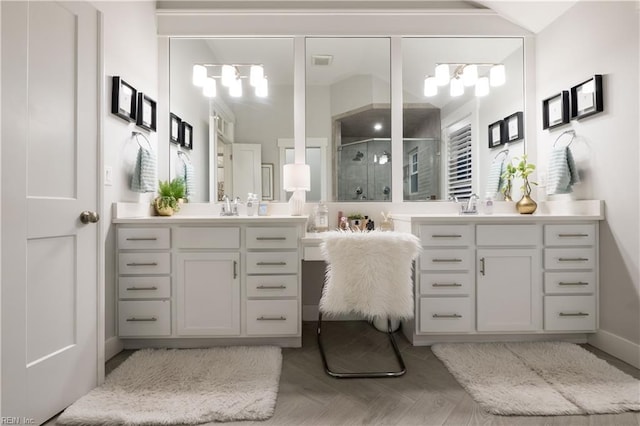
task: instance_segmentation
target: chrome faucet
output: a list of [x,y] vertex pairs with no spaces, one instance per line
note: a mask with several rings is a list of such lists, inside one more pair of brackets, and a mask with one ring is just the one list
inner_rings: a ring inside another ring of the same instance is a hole
[[477,200],[480,198],[475,194],[471,194],[467,201],[466,206],[465,204],[461,204],[460,209],[460,214],[476,214],[478,213],[477,206]]
[[223,202],[220,215],[223,216],[238,216],[238,202],[239,198],[236,198],[236,199],[232,205],[230,198],[226,195],[224,195],[223,198]]

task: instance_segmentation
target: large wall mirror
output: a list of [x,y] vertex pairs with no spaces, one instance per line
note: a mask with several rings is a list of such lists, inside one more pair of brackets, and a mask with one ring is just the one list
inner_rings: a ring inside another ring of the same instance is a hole
[[195,196],[189,201],[204,202],[217,202],[224,196],[246,200],[248,192],[267,200],[277,200],[280,194],[279,186],[282,158],[285,154],[279,142],[293,139],[293,40],[289,38],[171,38],[170,43],[170,110],[179,120],[192,126],[192,149],[175,143],[170,146],[170,177],[179,176],[185,171],[185,162],[191,162],[195,180]]

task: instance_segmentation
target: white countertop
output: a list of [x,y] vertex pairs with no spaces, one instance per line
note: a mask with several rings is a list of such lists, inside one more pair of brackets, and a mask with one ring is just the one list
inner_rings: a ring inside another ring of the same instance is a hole
[[111,223],[120,224],[230,224],[253,223],[268,223],[272,224],[277,223],[306,223],[308,216],[289,216],[285,215],[265,216],[216,216],[206,215],[202,216],[188,215],[182,215],[179,213],[169,217],[163,216],[152,216],[126,217],[114,218]]

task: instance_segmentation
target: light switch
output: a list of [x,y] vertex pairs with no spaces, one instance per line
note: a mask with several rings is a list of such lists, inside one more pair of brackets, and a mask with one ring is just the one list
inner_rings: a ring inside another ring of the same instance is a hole
[[113,184],[113,170],[111,166],[105,166],[104,171],[105,172],[104,179],[104,185],[107,186],[112,186]]

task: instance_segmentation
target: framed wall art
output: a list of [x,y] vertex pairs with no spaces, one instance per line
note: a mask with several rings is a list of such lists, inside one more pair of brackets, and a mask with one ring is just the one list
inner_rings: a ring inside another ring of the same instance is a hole
[[262,200],[273,200],[274,184],[273,177],[273,173],[274,163],[264,163],[261,165],[262,191]]
[[137,100],[137,90],[118,76],[112,76],[112,95],[111,112],[117,116],[127,121],[135,121],[137,112],[136,108]]
[[169,128],[170,138],[170,142],[177,144],[182,144],[181,130],[181,126],[182,120],[176,115],[170,112],[170,124]]
[[602,75],[596,74],[591,78],[575,86],[570,89],[571,99],[571,119],[581,119],[603,111],[603,98]]
[[542,101],[542,105],[543,109],[542,113],[543,119],[543,129],[550,129],[565,124],[569,122],[569,91],[563,91]]
[[524,138],[524,133],[523,112],[517,112],[509,116],[504,119],[504,125],[505,143],[512,142],[520,140]]
[[188,149],[193,149],[193,127],[188,123],[182,120],[181,125],[181,145]]
[[136,125],[147,130],[156,132],[156,101],[152,99],[148,96],[143,93],[138,93]]
[[504,120],[500,120],[488,125],[488,144],[489,148],[493,148],[498,146],[504,143]]

